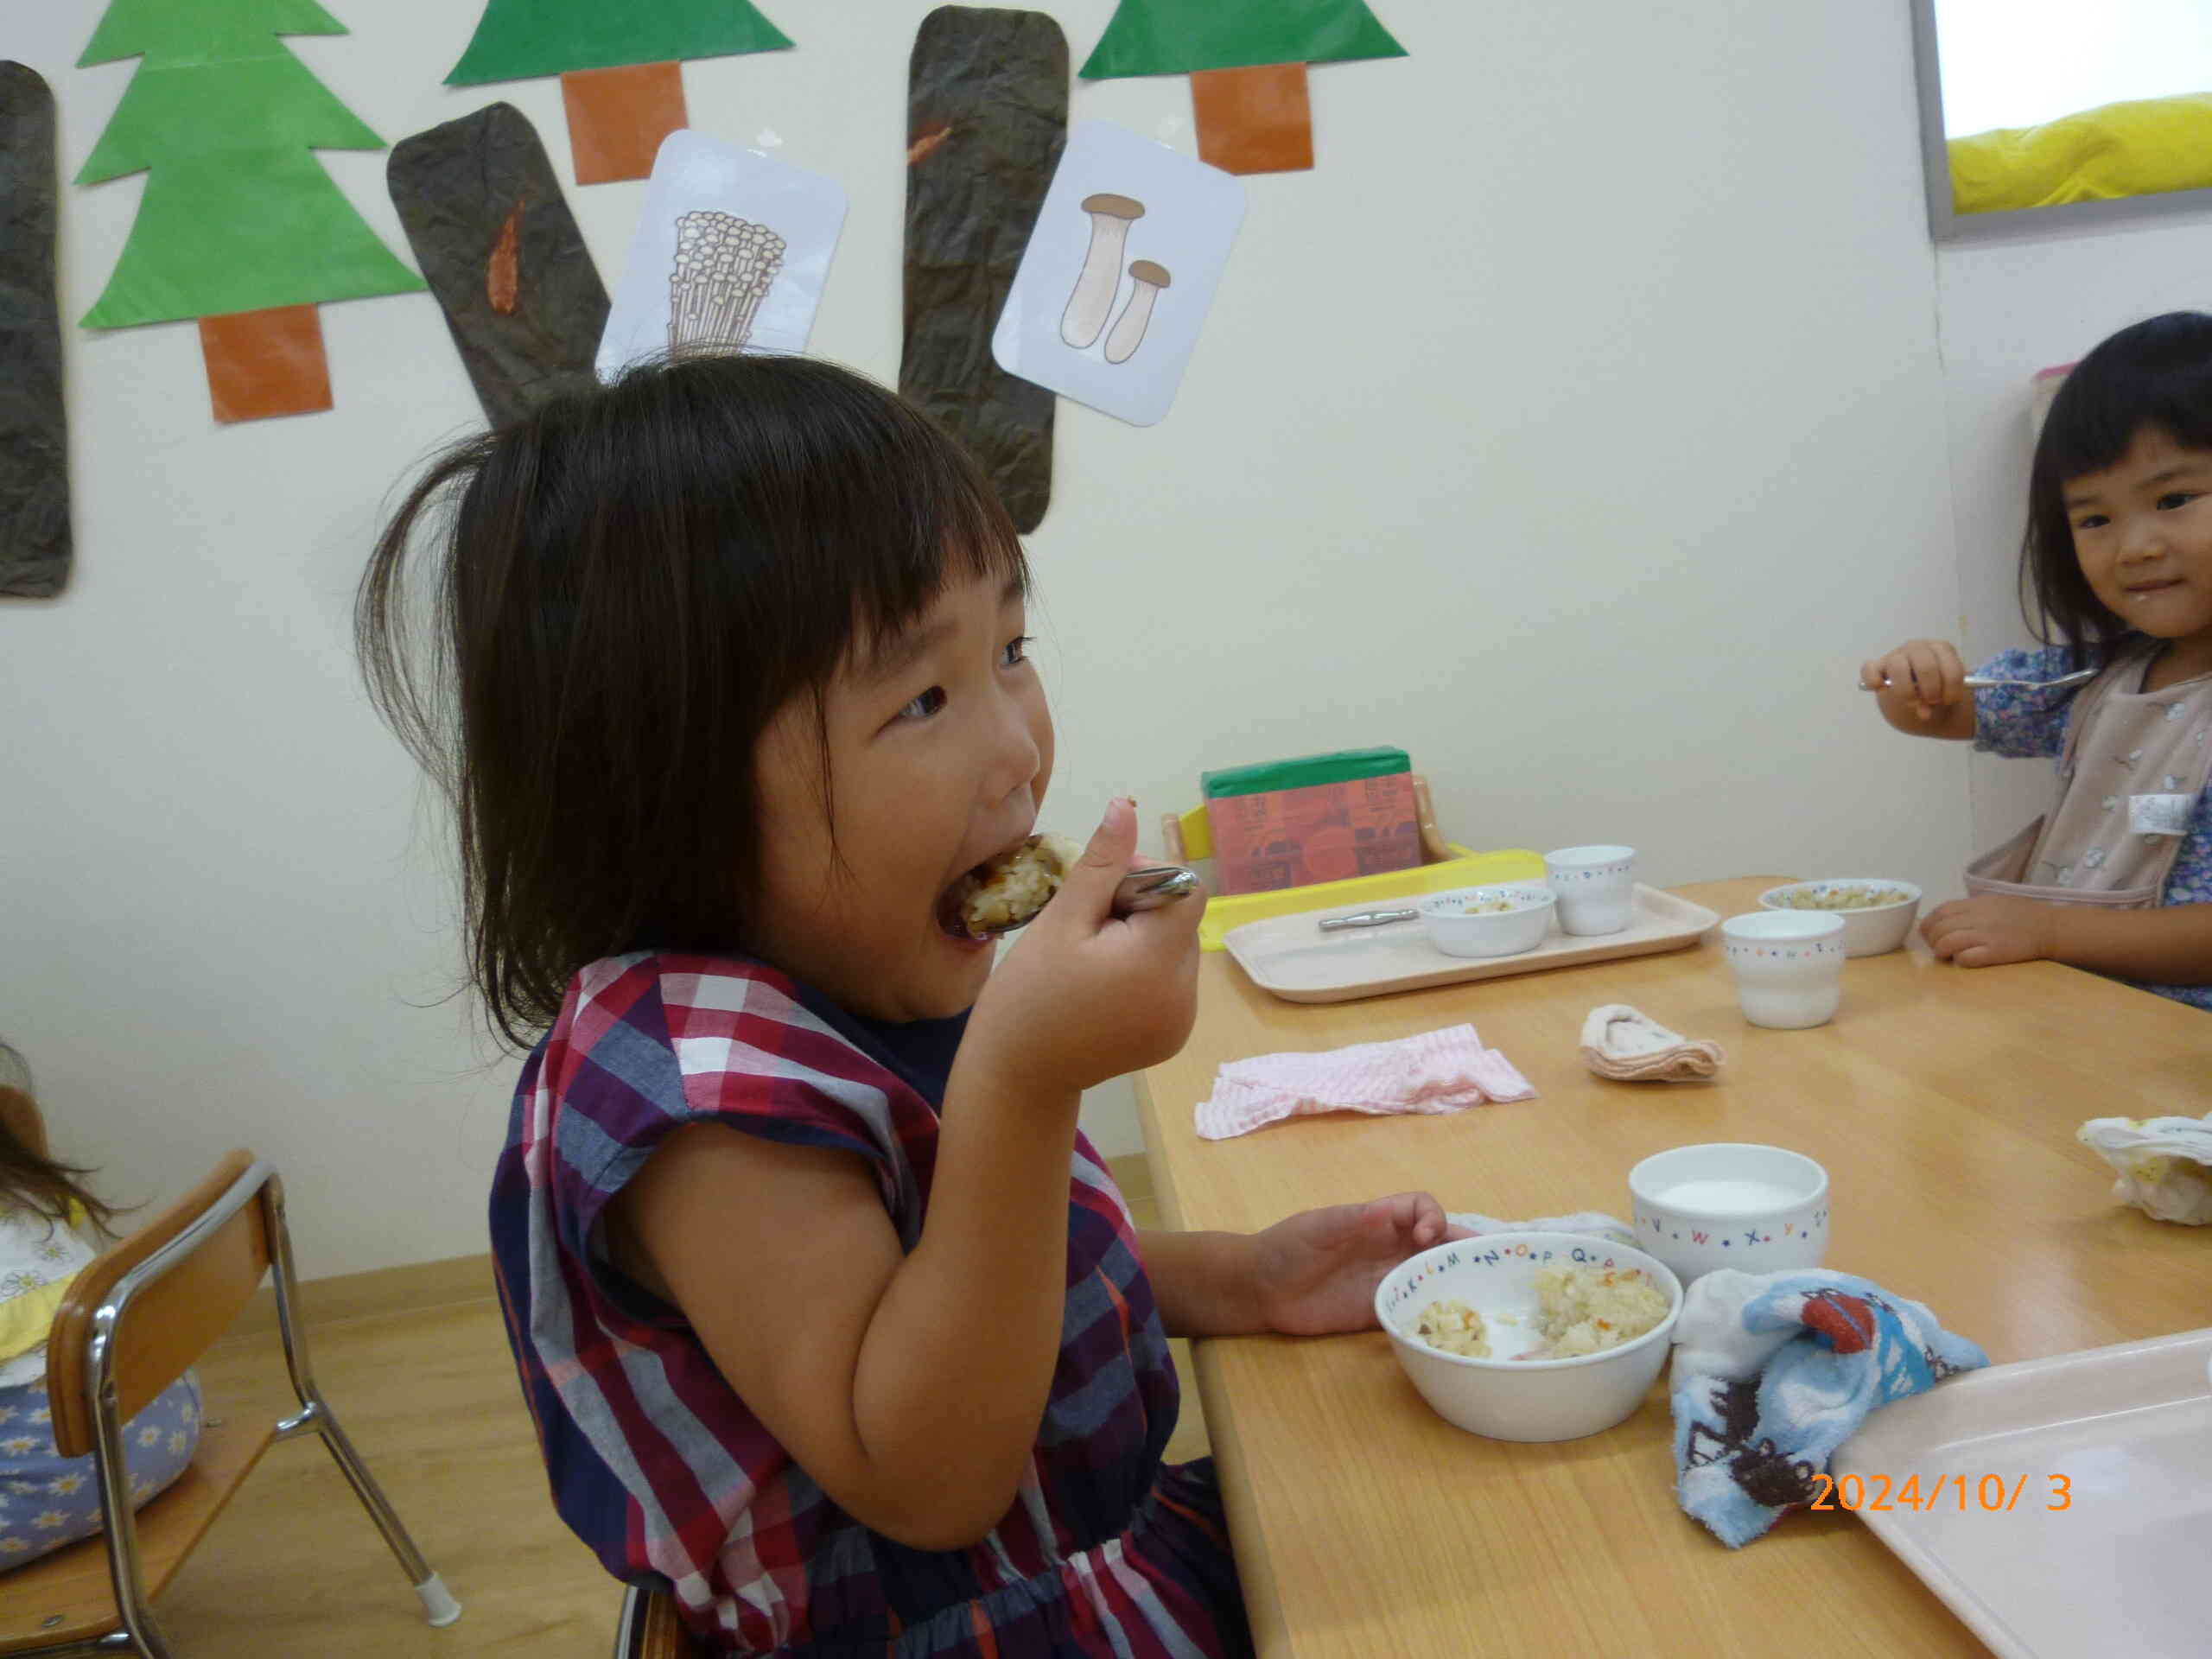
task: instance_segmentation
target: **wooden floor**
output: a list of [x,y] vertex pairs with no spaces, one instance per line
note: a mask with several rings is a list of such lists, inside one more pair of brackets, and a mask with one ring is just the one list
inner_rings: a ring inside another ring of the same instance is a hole
[[[466,1609],[460,1623],[442,1631],[427,1627],[409,1585],[319,1442],[310,1438],[275,1446],[156,1608],[181,1659],[291,1659],[311,1653],[321,1659],[440,1659],[524,1653],[548,1659],[605,1659],[610,1650],[620,1590],[556,1516],[495,1306],[489,1299],[312,1325],[310,1356],[326,1395],[431,1564]],[[289,1402],[275,1338],[266,1334],[226,1340],[200,1366],[211,1418],[258,1409],[279,1415]],[[1175,1343],[1184,1411],[1169,1456],[1179,1461],[1207,1450],[1185,1344]],[[1158,1225],[1141,1159],[1115,1161],[1141,1226]],[[313,1320],[313,1286],[302,1297]]]

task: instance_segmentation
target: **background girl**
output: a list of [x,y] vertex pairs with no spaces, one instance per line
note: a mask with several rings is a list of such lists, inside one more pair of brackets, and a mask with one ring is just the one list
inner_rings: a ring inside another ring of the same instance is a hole
[[[100,1530],[104,1521],[92,1457],[62,1459],[54,1446],[46,1382],[47,1341],[54,1316],[71,1281],[99,1253],[114,1213],[82,1184],[88,1172],[59,1163],[29,1144],[22,1130],[34,1117],[29,1071],[16,1051],[0,1043],[0,1569],[19,1566]],[[200,1395],[196,1376],[188,1370],[125,1425],[124,1439],[135,1507],[167,1488],[190,1462],[199,1436]]]
[[[1210,1464],[1161,1466],[1178,1406],[1167,1335],[1361,1329],[1381,1273],[1447,1229],[1425,1193],[1301,1214],[1260,1235],[1136,1235],[1103,1162],[1076,1128],[1082,1090],[1172,1055],[1193,1020],[1198,903],[1116,918],[1109,898],[1135,851],[1134,804],[1114,802],[1065,887],[1003,962],[944,925],[947,893],[966,872],[1032,833],[1052,772],[1053,729],[1024,633],[1028,571],[1010,523],[967,458],[914,410],[856,375],[799,358],[708,357],[650,367],[455,450],[428,472],[378,546],[361,591],[359,640],[379,704],[456,798],[474,977],[501,1029],[531,1049],[491,1205],[502,1300],[561,1513],[617,1577],[668,1582],[694,1630],[721,1650],[749,1653],[1222,1655],[1249,1648]],[[448,490],[458,497],[437,554],[432,651],[410,656],[408,540]]]
[[1966,740],[1998,754],[2055,757],[2059,783],[2052,810],[1967,869],[1968,898],[1937,907],[1922,925],[1936,955],[1970,967],[2045,958],[2120,977],[2199,1007],[2212,1008],[2212,819],[2205,790],[2212,764],[2212,316],[2176,312],[2126,328],[2100,345],[2071,372],[2053,403],[2034,454],[2022,568],[2043,649],[2000,652],[1976,674],[2044,683],[2080,669],[2097,673],[2080,688],[1966,690],[1960,654],[1944,640],[1912,640],[1861,668],[1891,726],[1914,735]]

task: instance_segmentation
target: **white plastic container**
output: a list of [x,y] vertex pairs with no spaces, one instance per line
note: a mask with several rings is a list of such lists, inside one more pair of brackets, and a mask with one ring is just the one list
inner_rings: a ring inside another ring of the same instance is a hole
[[1432,944],[1446,955],[1465,957],[1492,957],[1512,955],[1535,948],[1548,936],[1554,909],[1555,899],[1549,890],[1531,886],[1511,885],[1453,889],[1422,899],[1415,906]]
[[1829,1232],[1829,1184],[1826,1170],[1815,1160],[1789,1149],[1753,1143],[1709,1143],[1673,1148],[1645,1158],[1632,1167],[1629,1176],[1633,1228],[1640,1244],[1669,1267],[1685,1285],[1720,1267],[1757,1274],[1820,1266]]
[[1830,912],[1803,911],[1794,913],[1833,913],[1842,918],[1844,954],[1847,959],[1881,955],[1901,947],[1910,935],[1923,899],[1922,889],[1910,882],[1874,878],[1836,878],[1787,884],[1760,893],[1758,902],[1762,908],[1789,912],[1796,910],[1785,901],[1794,895],[1823,896],[1840,893],[1862,893],[1896,891],[1910,894],[1908,899],[1880,906],[1864,906]]
[[[1433,1409],[1453,1426],[1494,1439],[1530,1442],[1562,1441],[1598,1433],[1621,1422],[1641,1407],[1664,1363],[1682,1300],[1681,1285],[1664,1263],[1647,1252],[1582,1235],[1519,1231],[1449,1242],[1410,1257],[1382,1278],[1374,1296],[1376,1316],[1410,1382]],[[1461,1301],[1484,1315],[1496,1351],[1509,1352],[1516,1333],[1532,1346],[1537,1332],[1534,1274],[1538,1268],[1564,1264],[1641,1269],[1669,1298],[1669,1312],[1655,1329],[1609,1351],[1561,1359],[1479,1358],[1446,1353],[1409,1334],[1422,1308],[1437,1300]]]
[[1596,936],[1619,932],[1628,927],[1633,907],[1635,851],[1627,846],[1599,844],[1561,849],[1544,855],[1548,881],[1558,898],[1560,919],[1564,932],[1580,936]]
[[1724,950],[1735,979],[1740,1008],[1751,1024],[1771,1028],[1793,1029],[1816,1027],[1833,1019],[1840,1005],[1844,949],[1844,919],[1835,912],[1767,910],[1727,918],[1722,925]]

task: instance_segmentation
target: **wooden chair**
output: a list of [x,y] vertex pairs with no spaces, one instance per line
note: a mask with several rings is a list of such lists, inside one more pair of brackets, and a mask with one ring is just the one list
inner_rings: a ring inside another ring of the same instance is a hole
[[632,1585],[626,1589],[614,1650],[614,1659],[706,1659],[703,1651],[692,1641],[679,1616],[673,1598],[664,1589]]
[[[461,1610],[424,1560],[350,1443],[312,1377],[301,1327],[281,1184],[273,1168],[245,1151],[231,1151],[195,1189],[83,1268],[58,1313],[48,1344],[48,1388],[56,1449],[67,1458],[92,1454],[108,1524],[103,1533],[0,1576],[0,1654],[137,1654],[143,1659],[173,1659],[150,1606],[272,1441],[318,1433],[416,1588],[432,1625],[451,1624]],[[133,1513],[123,1427],[226,1332],[267,1273],[273,1271],[280,1336],[299,1411],[274,1424],[205,1424],[192,1465],[169,1488]],[[17,1091],[0,1089],[0,1119],[41,1150],[46,1140],[35,1108]]]

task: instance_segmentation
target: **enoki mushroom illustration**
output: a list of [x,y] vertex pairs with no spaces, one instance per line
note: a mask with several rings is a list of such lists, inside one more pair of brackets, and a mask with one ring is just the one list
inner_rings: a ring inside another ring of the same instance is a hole
[[1091,219],[1091,238],[1085,262],[1061,321],[1060,333],[1063,342],[1077,350],[1088,349],[1105,327],[1119,284],[1122,257],[1130,226],[1147,211],[1142,202],[1123,195],[1103,192],[1085,198],[1081,207]]
[[1134,293],[1108,337],[1103,353],[1109,363],[1119,365],[1132,357],[1142,342],[1159,295],[1171,285],[1171,275],[1165,268],[1149,260],[1137,260],[1130,265],[1128,273],[1135,284]]
[[677,247],[671,283],[670,343],[672,347],[696,343],[741,347],[748,340],[759,308],[780,270],[787,245],[784,238],[770,228],[728,213],[701,210],[683,213],[677,221]]

